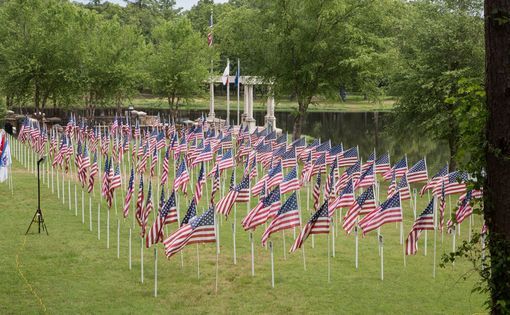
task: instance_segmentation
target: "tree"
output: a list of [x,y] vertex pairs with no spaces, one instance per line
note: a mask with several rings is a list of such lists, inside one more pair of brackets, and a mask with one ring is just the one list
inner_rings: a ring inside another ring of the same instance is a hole
[[174,120],[177,116],[179,103],[183,100],[198,94],[202,89],[205,81],[208,75],[207,69],[209,57],[208,49],[205,42],[198,32],[194,31],[189,20],[184,17],[180,17],[171,21],[165,22],[158,26],[154,31],[153,37],[154,41],[151,55],[147,59],[146,68],[148,73],[150,85],[154,93],[167,99]]
[[491,263],[489,284],[491,299],[491,313],[496,314],[510,313],[510,193],[510,62],[510,2],[503,0],[485,0],[485,7],[486,81],[486,88],[488,115],[486,130],[487,143],[485,150],[487,166],[486,168],[487,176],[484,188],[484,214],[489,230],[489,246],[491,257]]
[[[313,98],[321,94],[336,93],[341,82],[352,82],[354,78],[362,78],[356,73],[367,73],[368,67],[374,67],[375,63],[386,51],[386,47],[381,45],[380,34],[367,26],[367,21],[364,17],[380,18],[385,13],[373,14],[383,7],[372,1],[358,1],[350,0],[336,1],[332,0],[312,1],[284,0],[286,1],[255,1],[249,5],[241,6],[221,16],[221,23],[218,28],[222,42],[220,46],[223,52],[233,52],[246,60],[251,74],[257,74],[262,76],[273,85],[273,90],[278,95],[294,95],[298,104],[294,119],[293,138],[300,136],[308,107],[313,103]],[[394,1],[384,1],[392,6]]]
[[86,32],[87,36],[82,68],[82,86],[85,97],[85,104],[88,111],[88,116],[92,117],[96,106],[114,102],[117,107],[117,113],[120,114],[120,110],[123,100],[129,97],[135,93],[143,80],[143,72],[140,71],[146,50],[143,38],[133,26],[123,26],[118,19],[105,20],[96,14],[94,21],[87,26]]
[[455,114],[458,103],[446,101],[454,96],[459,87],[458,83],[461,78],[471,78],[483,82],[483,38],[478,35],[482,32],[483,21],[479,14],[475,13],[473,5],[462,5],[467,2],[472,3],[472,1],[420,1],[406,4],[408,14],[397,37],[399,60],[393,67],[393,73],[391,84],[393,94],[399,96],[391,129],[397,134],[405,135],[411,132],[418,132],[448,143],[450,151],[450,169],[456,169],[456,157],[459,147],[459,123],[464,119]]

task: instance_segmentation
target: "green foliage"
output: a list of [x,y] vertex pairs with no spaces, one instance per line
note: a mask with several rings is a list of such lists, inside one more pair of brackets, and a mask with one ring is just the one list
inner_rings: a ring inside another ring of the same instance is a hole
[[482,36],[466,36],[466,34],[483,34],[483,19],[478,15],[472,15],[469,10],[458,9],[449,2],[433,2],[421,1],[407,4],[410,10],[397,37],[397,42],[399,46],[399,62],[393,69],[393,74],[390,81],[391,93],[399,97],[395,111],[394,122],[390,128],[397,134],[404,135],[410,132],[424,132],[435,139],[448,141],[451,156],[450,165],[455,169],[455,159],[459,146],[459,125],[464,118],[456,113],[456,108],[462,106],[453,101],[460,87],[459,80],[465,78],[472,80],[482,81],[484,68],[484,45]]
[[151,55],[147,58],[146,67],[149,77],[150,83],[153,93],[166,98],[175,118],[179,102],[199,94],[203,87],[204,82],[207,78],[207,62],[210,56],[205,42],[198,32],[194,31],[189,20],[185,17],[181,17],[169,22],[166,22],[158,26],[154,31],[154,41]]

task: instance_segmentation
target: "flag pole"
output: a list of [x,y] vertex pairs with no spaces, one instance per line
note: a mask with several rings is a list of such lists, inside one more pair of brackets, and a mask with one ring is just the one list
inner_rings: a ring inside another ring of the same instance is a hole
[[197,263],[197,279],[200,279],[200,260],[199,249],[199,245],[197,242],[196,247]]
[[273,248],[273,244],[271,240],[269,243],[270,252],[271,268],[271,285],[273,289],[275,287],[274,282],[274,261]]
[[241,129],[240,124],[240,81],[240,60],[238,57],[237,62],[237,73],[236,77],[237,81],[237,124]]
[[[154,297],[157,297],[158,285],[158,260],[157,249],[158,248],[154,247],[154,260],[155,258],[154,266],[155,270],[154,277]],[[198,244],[197,245],[198,247]]]
[[140,271],[141,283],[145,282],[144,281],[144,271],[143,264],[144,260],[143,258],[144,254],[143,237],[141,237],[140,240],[141,240],[140,245],[141,243],[140,256]]
[[[331,283],[331,262],[330,245],[330,238],[328,234],[327,239],[327,250],[328,268],[328,283]],[[331,225],[330,228],[331,230]]]
[[100,206],[101,204],[99,199],[98,206],[98,217],[97,224],[98,240],[100,240]]
[[335,222],[334,218],[331,218],[331,223],[332,237],[331,235],[332,241],[332,257],[335,257]]
[[108,209],[107,214],[107,249],[109,249],[110,245],[109,237],[110,233],[110,209]]
[[434,203],[433,207],[434,215],[434,237],[433,256],[433,278],[435,278],[436,274],[436,257],[437,229],[437,200],[438,200],[437,196],[434,195]]
[[218,223],[217,219],[218,215],[216,212],[215,217],[215,224],[214,222],[215,228],[215,233],[217,242],[216,253],[216,270],[215,289],[215,294],[219,293],[218,292],[219,264],[220,245],[219,242]]
[[120,259],[120,220],[121,219],[117,218],[117,258]]
[[383,281],[384,275],[384,264],[383,247],[383,236],[381,235],[379,235],[379,239],[380,257],[380,261],[381,281]]
[[84,209],[84,191],[82,186],[82,198],[81,196],[82,210],[81,212],[82,216],[82,224],[85,224],[85,219],[84,216],[85,216],[84,212],[85,214]]
[[230,84],[229,79],[230,73],[230,61],[227,57],[227,67],[228,71],[227,76],[227,106],[226,121],[226,125],[229,125],[230,123]]
[[250,231],[249,235],[251,246],[251,273],[252,277],[255,276],[254,259],[254,246],[253,233],[254,232]]
[[91,194],[89,194],[89,231],[92,231],[92,201]]
[[359,244],[358,228],[357,224],[354,228],[355,238],[355,267],[357,271],[359,267],[359,250],[358,252]]
[[129,265],[129,270],[133,269],[132,268],[132,229],[130,225],[129,230],[129,238],[128,247]]
[[287,260],[286,253],[286,245],[285,234],[285,230],[282,230],[283,247],[283,252],[284,260]]

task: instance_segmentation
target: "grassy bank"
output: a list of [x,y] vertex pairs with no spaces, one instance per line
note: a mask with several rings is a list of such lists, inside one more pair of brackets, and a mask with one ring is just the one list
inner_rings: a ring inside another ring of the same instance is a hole
[[[101,241],[97,236],[97,196],[92,202],[92,231],[89,231],[88,197],[85,192],[85,225],[81,221],[81,192],[77,196],[77,216],[74,201],[74,182],[71,183],[72,202],[69,208],[66,179],[65,204],[43,181],[42,192],[42,206],[50,235],[24,234],[36,206],[36,178],[16,161],[13,168],[14,190],[12,194],[6,183],[0,184],[0,218],[2,225],[0,232],[0,313],[269,313],[278,314],[301,313],[326,313],[463,314],[482,312],[484,296],[470,292],[477,278],[473,276],[464,281],[460,278],[472,269],[468,261],[459,261],[454,267],[438,268],[436,280],[432,278],[432,232],[428,236],[428,255],[424,257],[423,234],[420,242],[419,253],[414,257],[407,257],[407,267],[403,266],[402,247],[399,243],[399,228],[394,224],[388,224],[381,229],[384,236],[385,278],[380,280],[380,259],[378,254],[376,232],[360,239],[360,268],[356,270],[354,264],[354,237],[345,235],[340,229],[336,238],[336,257],[331,258],[331,284],[327,280],[327,239],[325,235],[315,236],[315,248],[311,247],[311,239],[305,242],[307,271],[304,270],[301,252],[290,254],[284,259],[281,232],[271,237],[275,245],[275,288],[271,289],[269,251],[259,245],[263,228],[255,230],[255,278],[250,275],[250,245],[248,234],[241,229],[240,222],[246,211],[246,204],[237,205],[237,265],[233,264],[231,225],[234,219],[222,220],[220,229],[221,251],[219,263],[219,293],[215,296],[215,244],[203,244],[198,246],[200,253],[200,279],[197,279],[197,246],[184,248],[182,268],[179,254],[169,260],[164,259],[162,245],[158,245],[159,297],[153,298],[154,276],[154,250],[144,250],[145,282],[140,282],[140,243],[138,226],[133,231],[132,271],[128,267],[128,232],[132,223],[131,216],[126,220],[120,218],[122,194],[118,194],[119,214],[111,209],[110,248],[106,248],[106,208],[103,202],[100,218]],[[412,225],[412,211],[408,202],[404,201],[405,236]],[[443,244],[438,237],[438,256],[451,249],[451,237],[446,235]],[[120,221],[120,259],[117,258],[116,241],[117,217]],[[286,231],[286,247],[290,247],[293,239],[292,231]],[[467,237],[467,224],[464,224],[458,242]],[[418,201],[418,211],[425,207],[427,200],[423,198]],[[301,191],[301,203],[305,209],[306,190]],[[476,216],[474,229],[480,229],[480,219]],[[187,207],[181,203],[179,210],[182,217]],[[309,212],[303,211],[304,220],[308,220]],[[177,225],[171,224],[168,229],[175,230]],[[199,209],[205,207],[203,197]],[[97,184],[95,196],[99,193]]]
[[[361,97],[353,96],[345,102],[328,100],[319,100],[307,109],[311,112],[353,112],[390,111],[393,107],[395,101],[391,98],[384,99],[380,102],[374,102],[363,100]],[[164,99],[152,98],[139,98],[132,99],[132,103],[135,108],[155,108],[168,109],[168,104]],[[179,109],[188,110],[207,110],[209,107],[209,99],[201,98],[196,98],[181,105]],[[297,109],[297,102],[286,100],[279,100],[276,106],[276,111],[293,111]],[[226,97],[215,97],[215,109],[220,110],[226,110],[227,106]],[[264,99],[254,99],[254,111],[266,111],[266,103]],[[232,97],[230,105],[232,110],[237,109],[237,97]],[[241,112],[243,109],[243,97],[240,101]]]

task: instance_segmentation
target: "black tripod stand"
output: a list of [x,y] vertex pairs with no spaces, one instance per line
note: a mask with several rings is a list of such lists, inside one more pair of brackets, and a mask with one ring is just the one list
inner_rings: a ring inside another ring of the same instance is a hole
[[38,205],[37,209],[29,226],[25,234],[29,234],[28,233],[33,223],[36,222],[38,225],[38,233],[41,233],[41,226],[43,231],[46,231],[47,235],[49,235],[48,231],[44,222],[44,220],[42,212],[40,205],[40,164],[44,161],[45,157],[41,157],[38,161],[37,163],[38,193]]

